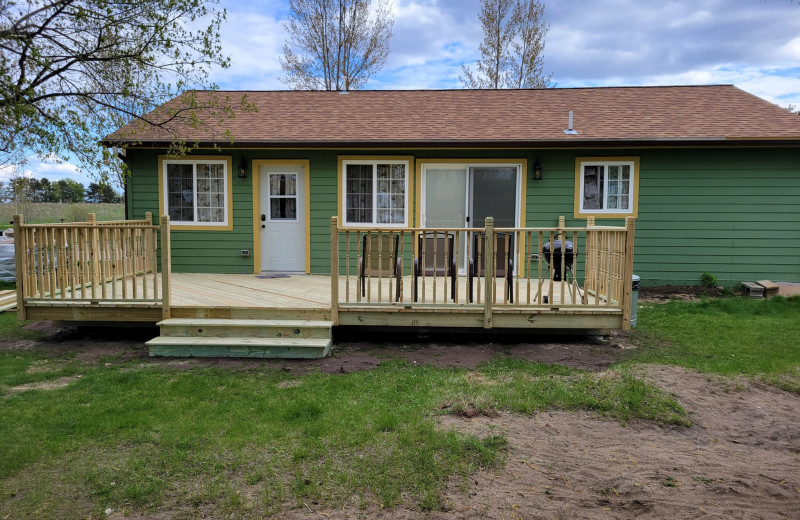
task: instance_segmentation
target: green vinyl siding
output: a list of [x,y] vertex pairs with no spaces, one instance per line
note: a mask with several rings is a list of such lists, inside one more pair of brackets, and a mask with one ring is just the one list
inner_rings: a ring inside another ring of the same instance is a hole
[[711,272],[723,286],[764,279],[800,281],[800,155],[796,149],[752,149],[712,150],[652,150],[642,159],[634,270],[649,284],[698,284],[703,272]]
[[[250,166],[252,159],[308,159],[310,166],[310,268],[312,273],[330,273],[330,217],[337,214],[337,156],[413,156],[417,162],[435,158],[472,159],[527,159],[529,170],[538,157],[544,169],[543,181],[532,181],[528,170],[525,198],[527,226],[556,226],[559,215],[565,215],[568,225],[585,226],[585,219],[573,218],[576,157],[640,157],[639,212],[636,227],[634,270],[646,285],[669,284],[698,284],[703,272],[712,272],[722,284],[733,285],[742,281],[763,279],[800,281],[800,150],[784,148],[762,148],[724,149],[698,148],[686,149],[568,150],[306,150],[291,151],[251,150],[223,152],[219,155],[231,155],[234,168],[243,157]],[[246,179],[233,178],[233,231],[172,231],[173,267],[174,271],[249,273],[253,271],[252,174]],[[129,150],[133,175],[128,186],[130,217],[139,218],[147,211],[158,212],[157,151]],[[416,222],[416,185],[411,196],[411,226]],[[601,225],[624,225],[623,219],[597,219]],[[240,249],[251,249],[251,257],[241,257]],[[413,164],[410,179],[416,179]],[[204,150],[203,155],[216,153]]]

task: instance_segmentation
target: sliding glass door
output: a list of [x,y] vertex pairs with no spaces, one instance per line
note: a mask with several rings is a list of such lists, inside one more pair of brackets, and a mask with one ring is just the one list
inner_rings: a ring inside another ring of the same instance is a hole
[[[484,227],[486,217],[494,217],[494,227],[517,227],[519,214],[518,197],[520,167],[516,165],[437,165],[423,165],[422,179],[423,183],[422,227],[434,228]],[[472,241],[472,237],[459,236],[459,270],[465,272],[468,255],[468,243]]]

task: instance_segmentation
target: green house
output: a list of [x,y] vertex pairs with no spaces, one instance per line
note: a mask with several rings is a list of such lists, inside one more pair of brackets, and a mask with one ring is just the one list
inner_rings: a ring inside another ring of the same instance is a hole
[[[18,215],[15,225],[19,317],[85,323],[159,323],[161,334],[147,343],[153,356],[319,357],[329,353],[334,327],[477,329],[521,329],[533,332],[626,330],[635,325],[634,272],[647,284],[697,284],[706,271],[728,286],[751,280],[799,280],[800,271],[800,117],[731,86],[469,91],[247,92],[247,100],[256,108],[225,118],[209,109],[187,124],[178,118],[166,127],[127,126],[107,138],[106,145],[123,147],[131,173],[127,187],[127,220],[65,224],[25,224]],[[195,143],[191,154],[168,156],[171,142]],[[243,94],[199,92],[195,99],[202,103]],[[169,104],[188,106],[181,96]]]
[[[554,226],[563,215],[567,226],[584,226],[591,215],[602,225],[622,225],[624,216],[636,217],[635,271],[646,285],[698,284],[703,272],[713,273],[722,284],[731,285],[747,280],[799,280],[800,271],[800,117],[728,84],[711,86],[502,90],[299,92],[246,92],[258,111],[241,113],[210,127],[154,129],[127,135],[125,128],[107,139],[127,145],[126,155],[132,174],[127,187],[128,217],[141,218],[148,212],[171,216],[173,272],[254,273],[265,271],[330,273],[330,218],[337,215],[343,228],[368,225],[383,228],[482,226],[488,215],[501,227]],[[165,148],[174,137],[200,143],[196,151],[179,159],[167,159]],[[468,245],[461,243],[460,268],[465,269]]]

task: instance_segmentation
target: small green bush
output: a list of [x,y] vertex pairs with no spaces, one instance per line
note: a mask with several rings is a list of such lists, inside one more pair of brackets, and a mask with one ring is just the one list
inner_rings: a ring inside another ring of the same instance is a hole
[[708,288],[712,288],[718,286],[717,278],[715,275],[709,272],[704,272],[701,276],[701,282],[704,287]]

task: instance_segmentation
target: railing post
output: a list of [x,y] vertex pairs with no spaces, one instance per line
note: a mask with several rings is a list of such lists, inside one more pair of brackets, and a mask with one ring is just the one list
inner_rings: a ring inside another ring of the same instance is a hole
[[145,219],[148,225],[152,225],[153,224],[152,217],[152,212],[149,212],[149,211],[145,213]]
[[14,233],[14,240],[15,256],[17,307],[19,320],[26,320],[26,311],[24,303],[25,281],[25,274],[27,270],[26,260],[27,256],[25,253],[27,245],[23,233],[22,226],[24,223],[24,217],[19,214],[13,215]]
[[338,217],[334,215],[331,219],[331,319],[333,325],[337,325],[339,321],[338,313],[339,291],[339,249],[338,226]]
[[485,278],[484,323],[484,328],[492,328],[492,302],[494,294],[495,263],[494,254],[494,240],[493,217],[487,217],[485,221],[484,269]]
[[161,215],[159,219],[160,223],[161,239],[161,269],[162,291],[162,319],[170,319],[171,290],[170,286],[171,272],[171,253],[170,236],[169,219],[168,215]]
[[[98,257],[99,251],[99,238],[96,217],[96,213],[88,213],[87,223],[92,226],[90,239],[89,252],[91,256],[91,294],[93,300],[97,298],[97,290],[99,283],[99,261]],[[62,290],[63,292],[66,288],[65,286]]]
[[585,291],[595,291],[594,280],[595,282],[595,271],[596,267],[595,262],[596,257],[595,252],[595,231],[588,229],[595,226],[595,216],[587,216],[587,229],[585,239],[586,249],[584,272],[584,287]]
[[623,274],[623,296],[622,300],[623,308],[623,330],[631,330],[631,315],[632,311],[631,306],[634,245],[635,218],[631,216],[627,216],[625,223],[626,230],[625,235],[624,263]]

